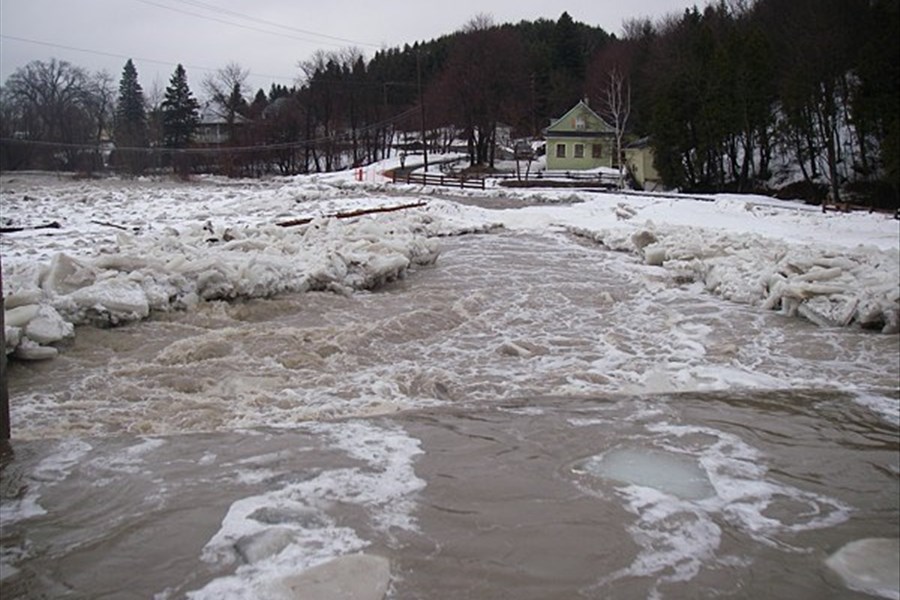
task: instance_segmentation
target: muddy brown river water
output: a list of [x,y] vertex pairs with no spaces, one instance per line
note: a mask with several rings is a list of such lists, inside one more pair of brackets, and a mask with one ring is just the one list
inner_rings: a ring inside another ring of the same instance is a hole
[[855,539],[900,539],[900,446],[898,442],[898,338],[850,330],[831,330],[712,298],[695,285],[675,285],[663,272],[561,235],[493,234],[446,240],[439,262],[379,291],[346,297],[319,293],[227,304],[217,303],[118,329],[79,328],[75,342],[53,362],[10,365],[14,439],[0,478],[2,598],[305,598],[283,583],[300,571],[338,557],[358,554],[385,557],[390,567],[387,598],[555,599],[582,598],[892,598],[891,580],[863,591],[826,566],[826,558]]

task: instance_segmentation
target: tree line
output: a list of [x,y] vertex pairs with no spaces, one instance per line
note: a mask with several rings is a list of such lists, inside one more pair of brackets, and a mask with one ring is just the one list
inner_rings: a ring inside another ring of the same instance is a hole
[[481,14],[459,31],[427,42],[381,50],[368,59],[356,48],[317,53],[298,64],[298,84],[251,91],[246,84],[248,73],[234,62],[203,80],[203,92],[222,120],[228,142],[211,149],[198,138],[199,107],[179,66],[164,93],[143,93],[129,60],[123,72],[117,95],[109,74],[92,74],[60,61],[32,63],[14,73],[0,90],[1,168],[12,169],[62,163],[63,168],[83,168],[99,156],[81,147],[112,138],[117,148],[115,166],[134,171],[156,167],[215,170],[234,175],[319,172],[366,164],[386,157],[401,133],[416,141],[404,147],[441,151],[461,142],[473,168],[494,167],[498,127],[505,124],[520,138],[539,138],[543,128],[582,98],[610,120],[613,81],[627,90],[627,139],[645,138],[654,150],[656,167],[667,186],[691,191],[762,190],[790,185],[793,193],[835,202],[862,197],[879,205],[897,207],[900,122],[898,118],[898,0],[720,0],[701,9],[692,8],[656,21],[640,19],[627,22],[620,38],[563,14],[558,18],[497,25]]
[[[200,107],[188,87],[184,69],[179,65],[163,94],[141,90],[132,60],[125,63],[117,91],[109,73],[92,73],[63,61],[36,61],[16,71],[0,89],[0,169],[55,168],[90,171],[104,166],[102,143],[112,142],[111,167],[137,173],[149,168],[174,167],[186,170],[216,170],[232,175],[253,175],[265,172],[296,173],[328,171],[374,162],[388,155],[399,131],[415,137],[425,128],[428,146],[448,146],[452,119],[460,118],[461,130],[473,139],[473,163],[490,161],[494,127],[501,118],[516,125],[525,135],[538,135],[547,115],[561,111],[580,97],[586,60],[611,37],[599,28],[576,23],[564,12],[558,21],[542,20],[497,28],[481,16],[472,27],[431,41],[379,51],[368,61],[357,48],[318,52],[298,64],[298,84],[291,87],[275,84],[254,94],[247,86],[248,73],[235,62],[202,80],[203,93],[226,129],[227,143],[210,149],[199,137]],[[467,71],[466,60],[480,61],[485,51],[494,59],[489,70],[480,69],[481,84],[468,83],[464,92],[441,98],[441,89],[454,89],[453,78]],[[463,114],[453,104],[462,97]],[[518,86],[525,86],[529,93],[519,95]],[[516,98],[515,109],[506,104]]]
[[632,21],[625,39],[616,41],[634,87],[633,127],[638,134],[650,136],[656,153],[656,165],[668,186],[698,191],[751,191],[791,182],[794,191],[819,200],[835,202],[858,199],[888,207],[898,207],[898,168],[900,161],[900,114],[898,108],[900,17],[897,0],[759,0],[720,2],[701,11],[695,8],[656,24]]

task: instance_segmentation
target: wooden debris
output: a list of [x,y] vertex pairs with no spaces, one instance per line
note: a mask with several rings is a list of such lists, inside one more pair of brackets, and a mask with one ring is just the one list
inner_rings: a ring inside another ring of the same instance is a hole
[[93,220],[92,219],[91,223],[103,226],[112,227],[124,231],[135,231],[139,228],[135,227],[131,228],[113,223],[103,221]]
[[[324,217],[341,219],[352,218],[369,214],[393,212],[413,208],[425,207],[428,204],[424,201],[414,203],[395,206],[370,208],[332,214]],[[287,227],[303,225],[307,224],[313,221],[315,217],[307,217],[276,223],[279,227]]]
[[58,222],[54,221],[49,223],[38,225],[17,227],[13,226],[5,227],[0,227],[0,233],[11,233],[29,230],[46,229],[61,229],[62,225]]

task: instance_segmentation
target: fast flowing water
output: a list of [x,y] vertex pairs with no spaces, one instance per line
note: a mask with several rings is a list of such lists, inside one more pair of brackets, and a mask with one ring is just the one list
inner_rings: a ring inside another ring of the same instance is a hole
[[897,383],[898,338],[848,330],[831,330],[709,297],[696,285],[677,285],[661,271],[561,235],[496,234],[447,240],[438,263],[380,291],[349,296],[310,294],[230,304],[216,303],[115,330],[82,329],[56,361],[10,366],[15,441],[2,473],[2,590],[11,597],[136,598],[305,597],[290,584],[303,569],[340,556],[362,553],[388,558],[390,598],[831,598],[893,596],[893,584],[846,582],[824,564],[828,556],[855,539],[900,537]]

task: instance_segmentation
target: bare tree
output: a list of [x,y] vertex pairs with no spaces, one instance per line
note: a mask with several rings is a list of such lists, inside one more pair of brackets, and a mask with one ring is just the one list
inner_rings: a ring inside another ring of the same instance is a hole
[[218,106],[229,125],[233,125],[237,115],[246,108],[246,102],[243,97],[243,93],[250,70],[243,69],[237,62],[232,62],[217,70],[215,74],[206,77],[203,82],[203,87],[212,102]]
[[[53,59],[48,62],[34,61],[17,70],[7,79],[5,100],[13,104],[16,123],[12,124],[17,136],[23,139],[68,144],[94,143],[97,130],[97,126],[91,106],[95,101],[90,79],[85,71],[66,62]],[[67,147],[64,151],[66,168],[74,168],[84,153],[74,147]],[[46,167],[51,166],[57,155],[50,150],[43,152]]]
[[164,84],[157,76],[145,92],[145,96],[148,113],[148,135],[151,146],[159,146],[163,144],[162,102],[165,98]]
[[624,189],[624,162],[622,158],[624,134],[631,111],[631,86],[627,77],[618,66],[614,66],[608,73],[608,80],[604,95],[604,106],[603,111],[604,115],[614,128],[616,151],[616,162],[619,171],[618,184],[619,189]]
[[528,116],[529,81],[526,63],[526,55],[520,36],[512,30],[491,26],[489,17],[480,14],[464,28],[465,35],[459,36],[451,45],[443,71],[431,85],[429,108],[441,115],[442,126],[452,124],[464,130],[467,141],[470,166],[493,167],[497,124],[501,121],[516,123]]
[[116,91],[113,76],[106,71],[98,71],[90,79],[88,86],[88,94],[85,108],[95,124],[96,135],[95,140],[98,146],[96,153],[95,166],[102,167],[103,162],[100,145],[103,141],[105,136],[109,135],[114,112]]

